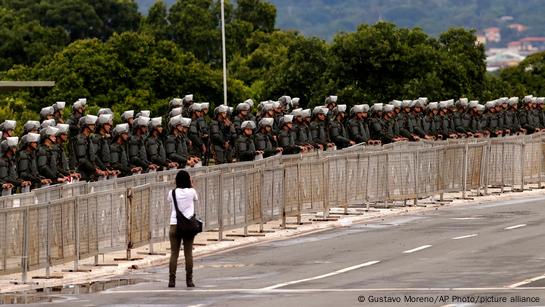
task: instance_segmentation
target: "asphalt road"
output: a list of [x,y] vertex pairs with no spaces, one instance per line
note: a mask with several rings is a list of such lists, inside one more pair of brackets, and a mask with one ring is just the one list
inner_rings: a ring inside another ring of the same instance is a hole
[[131,276],[143,281],[137,284],[110,289],[99,293],[68,295],[56,305],[67,306],[123,305],[148,304],[154,305],[227,306],[491,306],[545,306],[545,197],[458,207],[446,207],[416,215],[394,217],[366,224],[359,224],[281,241],[269,242],[206,257],[195,260],[195,289],[186,289],[183,263],[179,269],[178,286],[173,289],[167,288],[168,267],[149,269]]

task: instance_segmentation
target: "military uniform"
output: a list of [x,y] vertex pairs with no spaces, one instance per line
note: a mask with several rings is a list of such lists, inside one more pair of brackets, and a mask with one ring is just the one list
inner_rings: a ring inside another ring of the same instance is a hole
[[350,146],[351,139],[350,141],[349,136],[347,129],[342,123],[335,119],[330,122],[329,127],[329,135],[331,139],[332,142],[336,145],[338,149],[341,149]]
[[263,151],[263,157],[266,158],[272,156],[276,154],[276,148],[274,140],[272,139],[272,135],[264,133],[260,131],[255,134],[254,138],[254,142],[256,150]]
[[[232,147],[232,141],[235,135],[234,131],[234,127],[231,125],[227,126],[222,122],[215,120],[213,120],[210,128],[212,145],[214,150],[217,164],[227,163],[231,162],[233,158]],[[225,148],[224,145],[228,141],[230,145],[229,148]]]
[[8,183],[12,184],[15,188],[20,185],[20,181],[18,177],[17,169],[17,165],[15,157],[2,156],[0,159],[0,186],[4,184]]
[[36,188],[41,186],[41,180],[42,178],[39,173],[37,167],[36,160],[35,151],[29,151],[25,149],[17,151],[17,170],[19,179],[31,182],[33,187]]
[[326,149],[330,140],[327,127],[325,121],[321,121],[315,120],[316,121],[312,121],[309,128],[310,128],[312,144],[321,145],[322,145],[324,149]]
[[45,178],[50,179],[55,182],[57,178],[65,177],[59,172],[58,167],[59,160],[58,153],[53,148],[53,146],[48,146],[44,144],[39,146],[36,154],[38,171],[41,176]]
[[109,145],[110,149],[111,161],[111,165],[112,169],[120,171],[120,177],[128,176],[132,174],[132,167],[130,166],[125,144],[119,144],[115,142]]
[[256,153],[256,149],[253,138],[252,136],[248,136],[243,134],[240,134],[235,143],[236,150],[238,159],[238,161],[252,161],[255,159]]
[[146,147],[146,151],[148,160],[157,165],[162,167],[167,168],[169,162],[167,158],[165,148],[160,138],[156,137],[150,135],[145,141]]

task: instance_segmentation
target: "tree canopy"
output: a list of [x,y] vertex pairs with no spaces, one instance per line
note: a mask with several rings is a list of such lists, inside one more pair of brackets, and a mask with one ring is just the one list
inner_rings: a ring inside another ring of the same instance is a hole
[[[12,80],[53,80],[58,83],[52,90],[32,90],[5,94],[0,98],[13,108],[0,109],[0,120],[10,116],[22,116],[23,110],[36,112],[57,100],[73,101],[80,97],[87,97],[92,106],[110,107],[117,111],[146,108],[159,115],[166,111],[167,101],[173,97],[193,93],[196,100],[212,102],[212,106],[222,103],[221,46],[219,0],[178,0],[169,8],[164,1],[156,0],[146,16],[140,16],[134,1],[130,0],[0,0],[0,78]],[[484,47],[476,42],[475,32],[459,28],[452,28],[436,37],[430,36],[419,28],[403,28],[387,22],[360,25],[356,32],[337,33],[331,42],[275,28],[276,10],[269,2],[262,0],[238,0],[236,5],[226,1],[229,104],[233,105],[249,98],[260,101],[287,95],[300,98],[303,107],[321,104],[328,94],[339,94],[341,104],[387,102],[393,99],[410,99],[422,96],[435,100],[465,96],[483,100],[505,95],[544,94],[544,55],[536,55],[529,58],[518,67],[504,70],[499,76],[487,75]],[[67,9],[74,15],[66,18]]]

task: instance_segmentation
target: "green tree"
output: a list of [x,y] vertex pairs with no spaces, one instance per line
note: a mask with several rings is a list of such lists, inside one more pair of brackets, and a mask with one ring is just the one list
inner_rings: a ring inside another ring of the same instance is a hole
[[37,21],[26,22],[20,14],[13,10],[0,7],[0,70],[4,70],[8,69],[15,64],[31,64],[39,60],[42,56],[53,53],[61,49],[68,42],[68,37],[61,27],[49,28],[41,26]]
[[235,18],[241,20],[246,21],[253,25],[253,29],[265,32],[272,32],[274,29],[276,18],[276,7],[266,1],[262,0],[237,0],[237,7],[235,10]]
[[152,33],[157,39],[165,39],[169,38],[169,27],[168,18],[167,7],[163,0],[156,0],[150,8],[146,17],[143,22],[142,29],[143,31]]
[[323,40],[316,38],[306,38],[302,36],[297,36],[289,47],[286,56],[282,62],[273,68],[270,74],[266,75],[264,81],[267,85],[265,95],[269,97],[279,97],[283,95],[291,95],[302,99],[301,104],[302,106],[323,104],[323,100],[327,95],[327,77],[326,73],[329,65],[328,49],[326,44]]

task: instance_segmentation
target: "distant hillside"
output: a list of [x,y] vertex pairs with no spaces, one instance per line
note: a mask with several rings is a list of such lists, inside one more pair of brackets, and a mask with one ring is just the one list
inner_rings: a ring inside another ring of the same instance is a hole
[[[498,27],[502,29],[503,42],[527,36],[545,36],[545,24],[542,20],[545,13],[545,0],[539,0],[295,0],[270,0],[277,8],[277,27],[284,29],[296,29],[307,35],[311,35],[329,39],[338,31],[354,31],[359,24],[366,23],[374,23],[380,20],[388,20],[404,27],[421,27],[427,32],[434,35],[444,31],[450,27],[457,26],[482,30],[489,27]],[[519,33],[508,26],[515,23],[523,24],[528,27],[523,33]],[[156,0],[137,0],[143,12]],[[499,19],[504,16],[510,16],[514,19],[507,18]],[[165,0],[171,4],[176,0]]]

